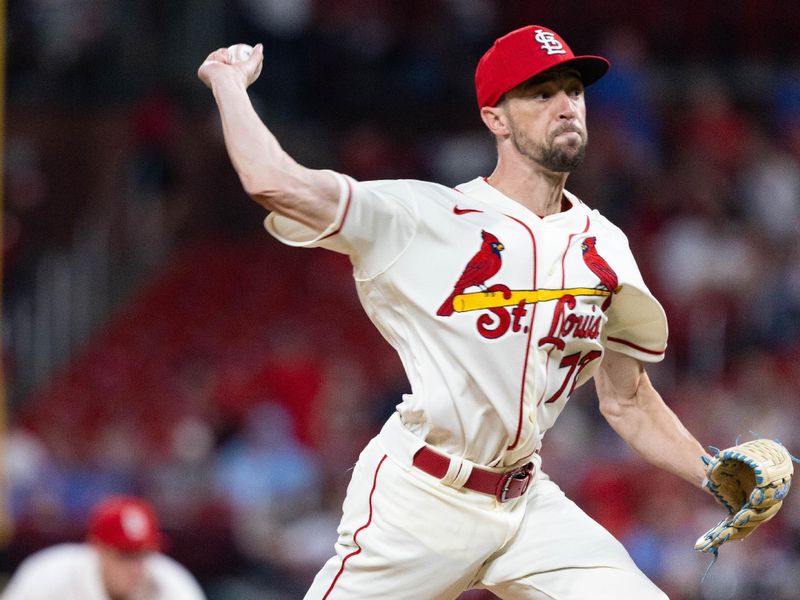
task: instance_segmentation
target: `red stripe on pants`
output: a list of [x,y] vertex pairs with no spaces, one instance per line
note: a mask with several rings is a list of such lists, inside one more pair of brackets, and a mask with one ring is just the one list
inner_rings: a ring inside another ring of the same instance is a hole
[[354,542],[358,548],[343,558],[340,568],[327,591],[323,597],[323,600],[327,600],[343,571],[347,560],[352,557],[360,553],[362,549],[357,542],[357,537],[360,532],[368,527],[372,520],[373,511],[372,504],[372,499],[376,488],[378,472],[387,457],[385,454],[377,466],[374,474],[372,488],[369,495],[369,514],[367,522],[356,530],[353,537]]

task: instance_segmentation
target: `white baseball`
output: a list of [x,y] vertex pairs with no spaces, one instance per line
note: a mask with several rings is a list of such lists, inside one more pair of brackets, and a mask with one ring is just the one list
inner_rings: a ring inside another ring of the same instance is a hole
[[[239,43],[229,46],[228,49],[229,59],[231,64],[247,61],[250,57],[254,49],[252,46],[243,43]],[[254,81],[260,74],[262,66],[263,65],[259,64],[253,76]]]

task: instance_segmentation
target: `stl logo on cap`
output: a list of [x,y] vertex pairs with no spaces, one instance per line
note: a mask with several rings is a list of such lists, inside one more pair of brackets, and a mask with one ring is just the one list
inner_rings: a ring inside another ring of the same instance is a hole
[[497,39],[479,60],[475,74],[476,95],[479,107],[495,107],[504,94],[525,81],[555,67],[568,65],[579,73],[584,86],[588,86],[603,76],[609,68],[609,63],[605,58],[591,55],[575,55],[565,40],[555,32],[543,26],[530,25],[515,30]]
[[541,29],[537,29],[534,36],[535,40],[540,44],[541,49],[546,51],[548,55],[561,54],[566,54],[563,44],[555,36],[553,32]]
[[121,525],[125,535],[131,540],[141,541],[150,535],[150,523],[146,514],[139,508],[135,506],[129,506],[124,508],[121,514]]

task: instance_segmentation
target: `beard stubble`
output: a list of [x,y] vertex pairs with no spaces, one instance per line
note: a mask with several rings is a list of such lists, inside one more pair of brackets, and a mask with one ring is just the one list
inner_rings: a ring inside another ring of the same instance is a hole
[[554,143],[557,136],[561,133],[575,130],[568,128],[559,129],[551,136],[549,145],[539,144],[530,139],[525,132],[512,121],[511,126],[511,140],[518,152],[532,161],[552,172],[571,172],[581,164],[585,157],[587,142],[585,137],[581,137],[581,141],[577,144],[558,145]]

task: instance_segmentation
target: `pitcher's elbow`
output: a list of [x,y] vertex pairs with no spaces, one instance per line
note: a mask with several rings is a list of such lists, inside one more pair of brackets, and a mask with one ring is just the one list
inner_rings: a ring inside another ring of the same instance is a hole
[[274,186],[268,185],[264,178],[258,177],[254,177],[240,176],[240,181],[244,191],[250,199],[269,210],[274,210],[276,205],[280,203],[281,191]]
[[622,418],[624,412],[624,408],[619,401],[609,398],[600,398],[598,407],[601,414],[607,421],[611,421]]

